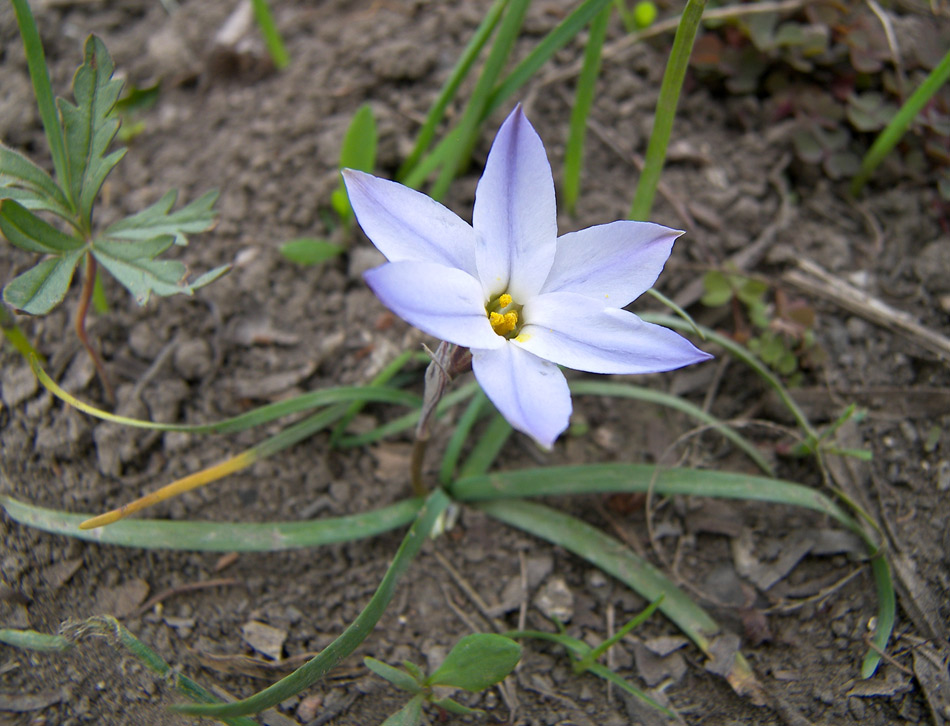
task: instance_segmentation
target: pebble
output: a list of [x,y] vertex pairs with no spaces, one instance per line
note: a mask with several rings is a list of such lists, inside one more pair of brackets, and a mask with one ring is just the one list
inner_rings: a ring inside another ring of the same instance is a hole
[[210,344],[203,338],[183,340],[175,349],[173,361],[175,370],[184,379],[190,381],[198,380],[208,375],[213,367],[213,354]]
[[0,381],[0,397],[8,407],[12,408],[34,395],[38,389],[38,382],[29,366],[21,366],[10,368],[4,371],[2,381]]

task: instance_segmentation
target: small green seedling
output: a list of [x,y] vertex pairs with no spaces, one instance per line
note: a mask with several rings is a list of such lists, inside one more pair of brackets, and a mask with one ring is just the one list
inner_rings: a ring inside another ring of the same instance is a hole
[[455,645],[439,668],[427,678],[418,666],[408,661],[403,661],[403,668],[394,667],[371,657],[364,657],[364,663],[369,669],[398,688],[412,694],[410,701],[385,721],[383,726],[415,726],[422,723],[424,705],[428,703],[444,711],[459,715],[473,715],[485,712],[467,707],[448,697],[439,697],[435,689],[460,689],[474,693],[482,691],[500,682],[514,669],[521,657],[521,646],[509,638],[494,634],[473,634],[464,637]]
[[[370,104],[363,104],[356,112],[349,126],[342,146],[339,166],[340,170],[348,168],[372,173],[375,165],[377,142],[377,135],[375,119]],[[281,246],[280,251],[289,260],[300,265],[315,265],[336,257],[345,251],[347,245],[313,237],[306,237],[289,241]],[[354,215],[347,193],[341,179],[340,183],[331,196],[331,205],[346,233],[352,230]]]
[[[84,45],[84,61],[72,81],[75,104],[60,98],[54,103],[47,67],[36,25],[25,0],[13,0],[30,72],[55,171],[55,178],[18,151],[0,145],[0,233],[15,246],[44,256],[38,264],[17,276],[3,288],[3,301],[18,311],[33,315],[45,315],[63,301],[76,269],[82,263],[86,269],[76,321],[76,332],[96,366],[110,400],[113,396],[103,365],[86,335],[85,322],[99,266],[111,273],[143,305],[151,295],[187,294],[221,276],[229,267],[221,266],[189,282],[183,262],[158,258],[174,245],[186,245],[187,235],[205,231],[213,227],[216,191],[209,192],[193,202],[173,212],[177,191],[170,191],[151,206],[98,231],[93,224],[93,210],[106,177],[124,156],[126,149],[108,151],[121,125],[116,108],[123,82],[113,77],[114,64],[103,42],[91,35]],[[53,217],[51,223],[38,214]]]
[[800,376],[798,369],[801,361],[814,349],[814,310],[803,303],[790,302],[781,290],[774,290],[774,303],[768,303],[769,286],[765,282],[735,273],[712,270],[704,278],[705,293],[700,302],[709,307],[719,307],[731,303],[735,329],[734,338],[748,348],[774,370],[784,376],[790,376],[790,383],[794,384]]

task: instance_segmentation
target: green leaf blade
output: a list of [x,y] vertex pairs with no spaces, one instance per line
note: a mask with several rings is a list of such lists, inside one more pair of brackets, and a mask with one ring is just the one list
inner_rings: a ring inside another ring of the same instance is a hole
[[56,255],[84,248],[84,242],[80,239],[64,233],[38,217],[23,205],[13,199],[5,199],[0,202],[0,231],[7,240],[15,246],[30,252]]
[[162,297],[177,294],[193,295],[193,288],[185,283],[186,273],[186,266],[178,260],[158,260],[153,258],[171,245],[171,237],[164,237],[137,243],[123,243],[98,240],[94,242],[92,252],[98,262],[132,293],[139,305],[146,304],[152,292]]
[[69,288],[76,267],[86,250],[72,250],[59,257],[47,259],[17,277],[3,288],[3,298],[5,302],[20,311],[34,315],[44,315],[61,302]]
[[218,190],[211,190],[189,204],[175,212],[170,212],[177,198],[177,190],[170,190],[159,200],[144,210],[118,221],[107,228],[103,234],[110,239],[134,241],[148,240],[156,237],[171,236],[175,244],[182,246],[187,244],[187,234],[206,232],[215,224],[216,214],[213,208],[219,196]]
[[421,686],[413,676],[405,671],[366,655],[363,660],[365,666],[375,674],[388,681],[396,687],[414,694],[421,692]]
[[479,692],[501,681],[514,669],[521,657],[521,646],[509,638],[491,633],[477,633],[463,637],[452,649],[442,664],[427,680],[427,685],[456,687],[471,692]]
[[122,81],[112,78],[114,65],[105,46],[95,35],[88,37],[84,47],[84,61],[74,77],[73,88],[75,105],[59,98],[59,108],[65,133],[70,196],[75,201],[83,224],[89,227],[92,206],[104,180],[125,153],[121,150],[105,155],[118,129],[119,121],[115,118],[114,109],[123,85]]
[[18,200],[25,208],[46,210],[68,219],[71,215],[71,206],[60,188],[47,172],[22,154],[0,143],[0,199],[10,198]]
[[306,266],[315,265],[329,260],[342,254],[345,250],[343,246],[319,239],[313,238],[299,238],[284,243],[280,248],[281,254],[290,261],[296,264]]

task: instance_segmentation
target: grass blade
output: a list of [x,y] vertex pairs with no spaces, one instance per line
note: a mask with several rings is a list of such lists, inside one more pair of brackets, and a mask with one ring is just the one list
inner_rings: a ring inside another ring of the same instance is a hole
[[97,408],[71,395],[54,382],[35,359],[31,359],[31,366],[40,383],[56,397],[75,408],[96,418],[125,426],[160,431],[170,431],[190,433],[209,433],[224,434],[240,432],[285,416],[323,406],[349,402],[366,403],[375,402],[417,407],[421,404],[421,398],[409,392],[377,385],[358,387],[342,387],[310,392],[287,400],[265,405],[244,414],[213,423],[192,425],[159,423],[119,416]]
[[48,532],[102,544],[151,549],[220,552],[267,552],[314,547],[367,538],[410,524],[421,506],[421,499],[407,499],[393,505],[353,515],[304,521],[248,523],[156,520],[139,520],[116,523],[108,527],[94,530],[80,529],[80,524],[89,518],[89,514],[64,512],[31,505],[5,496],[0,496],[0,505],[11,519],[24,525]]
[[950,80],[950,50],[905,103],[876,139],[862,161],[860,169],[851,184],[851,193],[856,197],[873,172],[898,142],[917,115],[943,84]]
[[111,524],[163,501],[209,484],[244,469],[259,461],[269,457],[309,437],[332,424],[345,414],[345,407],[341,404],[315,414],[287,428],[249,449],[207,468],[179,479],[118,508],[92,518],[80,524],[82,529],[91,529]]
[[455,471],[464,446],[474,425],[480,416],[488,400],[484,393],[480,389],[473,397],[465,411],[455,426],[451,437],[444,452],[438,480],[443,486],[447,486],[455,477]]
[[656,390],[624,383],[583,380],[570,381],[570,389],[574,395],[594,395],[627,398],[658,404],[678,411],[699,421],[720,433],[750,457],[763,472],[774,476],[774,470],[765,458],[752,443],[727,424],[698,407],[680,397]]
[[878,599],[877,625],[871,641],[872,645],[862,664],[862,678],[873,675],[890,638],[896,615],[896,599],[886,554],[861,524],[825,495],[813,489],[787,481],[735,473],[687,469],[659,469],[651,465],[635,464],[602,464],[503,472],[460,479],[449,489],[457,500],[481,502],[492,499],[491,507],[509,506],[500,500],[509,497],[542,496],[617,492],[654,492],[661,495],[687,495],[759,501],[808,508],[829,516],[860,537],[867,546]]
[[777,394],[788,409],[808,439],[816,442],[819,438],[818,432],[814,429],[803,412],[777,377],[760,360],[744,347],[726,336],[720,334],[709,328],[685,321],[678,318],[659,314],[645,313],[638,316],[646,321],[682,331],[690,331],[697,329],[704,338],[718,344],[755,371]]
[[649,218],[655,194],[663,167],[680,94],[694,41],[707,0],[688,0],[674,38],[674,42],[664,75],[657,104],[653,128],[645,157],[644,164],[631,207],[630,219],[644,221]]
[[[416,410],[389,422],[368,432],[343,438],[339,441],[338,446],[342,448],[349,448],[366,445],[411,428],[416,425],[421,411]],[[437,409],[437,415],[441,415],[446,410],[470,397],[480,390],[477,382],[473,381],[446,395],[439,403]]]
[[510,0],[490,51],[458,125],[446,138],[448,145],[444,147],[445,158],[439,175],[430,191],[430,196],[437,200],[442,198],[452,181],[468,161],[482,120],[488,115],[485,110],[487,101],[494,85],[509,57],[522,25],[530,0]]
[[368,604],[342,634],[320,653],[290,675],[251,697],[225,706],[184,706],[176,709],[188,714],[220,718],[256,713],[273,706],[313,684],[355,650],[372,631],[391,599],[397,583],[421,548],[439,517],[451,501],[441,489],[436,489],[430,494],[398,550],[382,581]]
[[568,141],[565,149],[563,190],[565,205],[572,214],[575,209],[580,190],[580,180],[583,158],[584,143],[586,135],[587,120],[593,101],[596,81],[600,71],[602,46],[604,42],[612,7],[608,4],[591,22],[582,68],[576,84],[575,99],[571,115]]
[[274,19],[267,0],[252,0],[252,5],[255,18],[264,41],[275,67],[279,70],[286,68],[290,61],[290,57]]
[[509,438],[513,430],[511,426],[501,414],[496,414],[486,430],[480,438],[462,466],[459,473],[460,478],[479,475],[486,473],[499,454],[502,448]]
[[454,98],[457,92],[498,23],[509,0],[495,0],[491,8],[487,11],[475,33],[464,50],[430,110],[417,136],[413,150],[402,164],[397,174],[397,179],[404,180],[413,170],[434,139],[436,128],[443,118],[448,106]]
[[[64,134],[54,99],[42,44],[35,21],[27,0],[12,0],[16,17],[23,43],[29,71],[41,119],[50,149],[53,164],[60,187],[68,194],[68,167]],[[69,198],[70,204],[75,204],[77,200]]]
[[525,59],[520,62],[491,93],[487,101],[482,119],[489,115],[513,94],[560,49],[572,39],[600,13],[609,6],[611,0],[585,0],[544,38]]

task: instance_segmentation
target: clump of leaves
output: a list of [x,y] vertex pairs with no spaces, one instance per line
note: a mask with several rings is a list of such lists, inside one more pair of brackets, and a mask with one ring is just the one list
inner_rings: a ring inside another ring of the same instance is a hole
[[461,715],[483,715],[484,711],[467,707],[446,696],[438,696],[438,690],[460,689],[474,693],[484,690],[501,681],[514,669],[521,657],[521,646],[512,639],[497,634],[474,634],[464,637],[454,646],[438,669],[427,677],[418,665],[406,660],[400,669],[371,657],[364,657],[364,663],[369,669],[401,690],[409,692],[413,696],[406,705],[387,719],[384,725],[415,726],[423,722],[423,705],[430,704],[441,711]]
[[[356,112],[346,132],[341,150],[339,166],[341,170],[347,168],[368,172],[373,172],[375,166],[377,143],[377,133],[375,120],[370,104],[363,104]],[[279,250],[285,257],[296,264],[305,265],[319,264],[342,254],[348,248],[343,242],[310,237],[305,237],[292,240],[283,244]],[[330,221],[330,226],[338,229],[344,234],[351,232],[353,227],[354,214],[341,176],[339,185],[331,195],[330,203],[339,223]]]
[[[81,297],[76,319],[76,332],[94,362],[109,399],[114,398],[101,360],[87,338],[85,322],[99,265],[110,273],[143,305],[151,295],[188,294],[219,277],[229,268],[221,266],[189,282],[184,263],[159,257],[173,246],[187,245],[187,235],[209,230],[214,222],[213,206],[218,194],[214,190],[174,212],[177,191],[168,191],[158,202],[99,231],[93,224],[94,208],[104,181],[125,154],[126,149],[109,150],[120,126],[117,105],[123,82],[113,78],[114,63],[101,39],[91,35],[84,45],[84,61],[73,79],[74,104],[61,98],[54,104],[47,68],[35,23],[25,0],[13,0],[31,76],[54,167],[55,178],[18,151],[0,145],[0,232],[12,245],[44,256],[38,264],[13,279],[3,289],[3,300],[19,312],[44,316],[63,301],[78,265],[85,267]],[[53,218],[49,222],[38,214]]]
[[[892,69],[893,51],[881,20],[866,3],[810,4],[790,18],[776,13],[753,13],[714,25],[699,39],[691,62],[695,70],[708,77],[721,79],[726,90],[732,94],[769,93],[775,119],[792,116],[799,122],[793,138],[796,155],[806,164],[819,166],[831,180],[855,176],[874,134],[883,130],[897,114],[908,90],[939,63],[945,43],[938,24],[922,19],[914,48],[902,56],[902,69]],[[950,104],[950,90],[944,88],[912,125],[917,140],[901,150],[905,167],[926,173],[928,164],[938,171],[948,165],[945,152],[950,136],[946,128],[948,116],[939,110]]]
[[701,301],[710,308],[731,305],[735,330],[732,337],[738,342],[745,345],[776,372],[786,377],[790,385],[797,385],[801,378],[801,367],[809,364],[817,352],[813,329],[815,318],[815,311],[803,301],[791,301],[781,289],[774,289],[771,302],[769,285],[763,281],[736,273],[711,270],[704,278],[705,293]]

